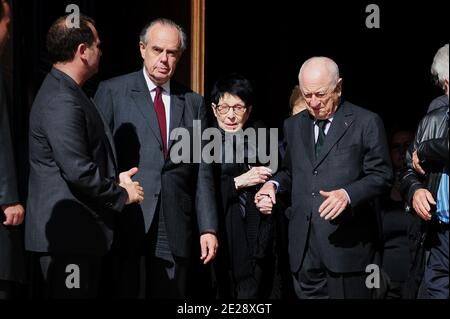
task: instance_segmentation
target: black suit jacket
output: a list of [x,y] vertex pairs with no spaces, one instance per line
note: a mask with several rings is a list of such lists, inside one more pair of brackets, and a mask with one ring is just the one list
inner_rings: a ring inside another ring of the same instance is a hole
[[[14,156],[8,114],[6,97],[3,85],[3,78],[0,71],[0,206],[10,204],[14,204],[19,202],[19,198],[17,190],[16,170],[14,162]],[[0,280],[21,281],[25,281],[25,265],[23,241],[23,230],[21,226],[4,226],[5,216],[0,207]]]
[[[297,272],[302,262],[307,245],[308,232],[312,223],[318,234],[319,253],[327,270],[338,273],[364,271],[366,266],[373,261],[374,243],[377,238],[378,217],[369,202],[388,188],[393,175],[382,121],[376,114],[344,101],[336,112],[318,158],[314,154],[314,121],[306,110],[285,121],[285,135],[287,142],[287,149],[282,169],[274,178],[280,185],[280,190],[292,190],[292,207],[287,210],[290,264],[292,272]],[[319,193],[320,190],[328,191],[340,189],[345,188],[352,202],[339,217],[332,221],[326,221],[319,216],[318,210],[324,200]]]
[[1,149],[0,154],[0,205],[13,204],[19,202],[19,197],[17,191],[17,184],[12,142],[11,136],[9,119],[7,105],[7,101],[3,85],[3,77],[0,72],[0,145]]
[[[126,208],[129,212],[119,221],[117,237],[118,248],[125,253],[141,248],[143,239],[153,220],[159,201],[162,206],[170,249],[175,256],[186,257],[190,255],[192,240],[196,223],[200,232],[217,231],[217,212],[212,167],[204,163],[174,163],[169,154],[174,145],[174,141],[168,141],[168,158],[164,159],[160,130],[150,93],[142,70],[115,78],[101,83],[95,97],[96,105],[104,116],[113,133],[118,154],[119,166],[123,171],[135,166],[139,167],[139,171],[135,177],[145,189],[146,197],[142,205]],[[171,80],[170,131],[176,128],[183,128],[192,138],[194,129],[193,121],[198,120],[202,125],[202,131],[206,126],[206,108],[202,97],[177,83]],[[192,141],[190,139],[191,158],[193,154]]]
[[99,255],[105,254],[111,246],[113,233],[113,220],[115,213],[122,210],[127,199],[127,192],[116,184],[117,173],[112,138],[94,105],[77,84],[66,74],[53,68],[44,81],[33,104],[30,117],[29,145],[30,167],[28,210],[26,217],[26,248],[31,251],[57,253]]

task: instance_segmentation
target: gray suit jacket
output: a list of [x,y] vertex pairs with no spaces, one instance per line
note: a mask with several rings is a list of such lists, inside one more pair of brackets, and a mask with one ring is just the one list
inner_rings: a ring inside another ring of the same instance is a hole
[[52,69],[45,79],[33,103],[30,118],[29,145],[30,168],[28,206],[26,217],[26,229],[25,240],[27,251],[92,255],[100,256],[106,253],[112,244],[114,214],[122,211],[128,196],[126,190],[116,184],[117,172],[112,137],[94,105],[77,84],[66,74],[56,69]]
[[[158,121],[149,90],[142,70],[115,78],[101,83],[95,97],[95,103],[105,118],[114,136],[120,170],[128,170],[134,166],[139,167],[139,171],[135,177],[145,189],[145,199],[142,205],[131,205],[126,215],[117,222],[117,243],[120,251],[126,253],[141,249],[142,241],[152,222],[159,201],[162,206],[170,249],[175,256],[186,257],[190,255],[193,236],[197,227],[200,232],[217,231],[217,211],[211,165],[190,163],[174,164],[169,155],[175,141],[168,141],[168,158],[164,159],[161,136]],[[185,128],[193,136],[193,120],[201,120],[203,130],[206,126],[206,108],[202,97],[177,83],[171,80],[170,130],[177,128]]]
[[[280,190],[290,190],[292,194],[292,207],[287,210],[290,264],[292,272],[297,272],[301,265],[307,246],[308,233],[312,224],[316,230],[321,257],[327,269],[333,272],[339,273],[364,271],[366,266],[371,263],[374,253],[374,244],[377,237],[377,215],[369,202],[389,187],[393,175],[382,121],[377,115],[347,102],[343,102],[336,112],[318,158],[314,154],[314,121],[306,110],[285,121],[285,134],[287,141],[287,149],[282,169],[274,178],[280,185]],[[328,191],[345,188],[351,200],[351,204],[339,217],[332,221],[326,221],[319,216],[318,209],[324,200],[319,193],[320,190]]]

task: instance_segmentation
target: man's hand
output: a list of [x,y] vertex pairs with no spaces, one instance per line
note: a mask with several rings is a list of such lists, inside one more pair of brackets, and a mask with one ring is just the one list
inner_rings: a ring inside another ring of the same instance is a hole
[[209,233],[205,233],[200,236],[201,254],[201,255],[200,259],[203,260],[203,263],[206,264],[215,258],[217,252],[218,246],[218,242],[217,237],[213,234]]
[[2,209],[6,217],[6,220],[2,223],[6,226],[17,226],[22,224],[24,219],[25,210],[21,204],[17,203],[18,204],[6,205],[1,206]]
[[326,220],[332,220],[336,218],[344,211],[348,204],[348,198],[346,192],[342,189],[338,189],[340,190],[330,191],[331,192],[320,191],[320,195],[326,199],[319,208],[320,217]]
[[426,173],[423,169],[420,164],[420,161],[417,154],[417,150],[416,149],[413,153],[412,159],[412,163],[414,170],[418,173],[422,175],[425,175]]
[[138,172],[138,168],[135,167],[126,172],[119,173],[119,186],[124,187],[128,194],[128,198],[126,204],[137,203],[141,204],[144,200],[144,189],[140,186],[139,182],[133,182],[131,178],[133,176]]
[[266,214],[271,214],[272,212],[273,207],[276,203],[275,184],[274,184],[270,182],[266,182],[260,190],[256,193],[255,197],[255,201],[256,206],[260,211],[261,213]]
[[272,214],[272,212],[274,204],[269,196],[263,196],[259,201],[256,206],[260,211],[262,214],[266,214],[267,215]]
[[432,216],[430,212],[431,208],[430,204],[432,205],[436,205],[436,203],[432,195],[427,189],[422,188],[416,190],[413,196],[412,204],[414,209],[419,217],[426,221],[430,220]]
[[235,183],[236,189],[239,189],[256,185],[263,183],[265,183],[268,179],[268,178],[272,176],[272,170],[269,168],[262,166],[260,167],[252,167],[252,169],[245,173],[239,176],[234,179]]
[[127,183],[131,183],[133,182],[131,178],[132,177],[138,172],[138,168],[135,167],[129,170],[130,171],[123,172],[119,174],[119,182],[120,184]]

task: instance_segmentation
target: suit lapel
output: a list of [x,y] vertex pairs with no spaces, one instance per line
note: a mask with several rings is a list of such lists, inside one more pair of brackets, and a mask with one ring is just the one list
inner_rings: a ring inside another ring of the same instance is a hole
[[162,142],[160,130],[158,121],[156,113],[154,109],[154,105],[148,88],[145,82],[144,76],[142,72],[137,72],[136,80],[134,85],[131,90],[131,95],[136,107],[141,113],[145,120],[148,124],[156,139],[162,148]]
[[325,158],[331,150],[334,145],[338,142],[347,130],[352,124],[354,120],[354,117],[351,111],[344,101],[339,107],[334,117],[329,130],[327,134],[320,152],[318,158],[314,161],[314,165],[315,169]]
[[106,123],[102,115],[99,113],[97,108],[93,100],[87,96],[81,88],[79,88],[80,92],[80,94],[86,102],[86,105],[89,105],[88,110],[92,115],[93,116],[100,120],[103,126],[103,130],[105,134],[106,138],[105,143],[107,148],[111,155],[114,167],[116,173],[118,173],[118,169],[117,156],[116,151],[114,145],[114,140],[110,131],[109,127]]
[[114,165],[115,171],[118,172],[117,154],[115,148],[114,139],[110,130],[110,128],[107,124],[104,118],[100,112],[98,112],[98,108],[95,106],[95,102],[94,102],[91,97],[90,102],[91,103],[93,108],[96,112],[100,118],[103,124],[106,137],[107,141],[106,142],[108,147],[107,147],[111,154],[112,154]]
[[[184,107],[185,103],[183,94],[180,94],[179,90],[177,90],[177,85],[172,80],[171,85],[171,96],[170,115],[170,119],[169,132],[175,128],[180,127],[180,123],[184,112]],[[169,133],[168,148],[168,153],[174,141],[170,139],[170,135]]]
[[314,122],[310,117],[309,113],[306,110],[302,115],[301,120],[299,123],[300,129],[301,135],[300,133],[300,138],[306,151],[306,154],[311,164],[315,163],[314,162],[315,157],[314,144],[315,143],[314,138]]

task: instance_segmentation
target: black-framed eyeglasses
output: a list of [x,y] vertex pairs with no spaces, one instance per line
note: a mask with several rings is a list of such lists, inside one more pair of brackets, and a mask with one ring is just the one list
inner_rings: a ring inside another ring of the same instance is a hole
[[217,105],[213,104],[213,105],[218,112],[219,114],[223,115],[228,114],[229,110],[232,109],[233,109],[234,114],[238,115],[242,115],[246,112],[247,108],[247,106],[239,104],[232,106],[230,106],[226,104]]

